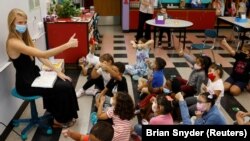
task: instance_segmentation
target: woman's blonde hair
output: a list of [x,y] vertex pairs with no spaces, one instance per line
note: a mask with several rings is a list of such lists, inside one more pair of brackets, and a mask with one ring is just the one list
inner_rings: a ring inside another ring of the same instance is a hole
[[15,28],[15,21],[17,16],[23,17],[23,18],[27,19],[27,16],[24,11],[20,9],[15,8],[13,9],[9,12],[8,19],[8,25],[9,33],[7,41],[12,38],[17,38],[23,41],[26,45],[34,47],[34,43],[33,43],[29,33],[28,28],[27,29],[22,35],[21,37],[20,34],[18,34]]

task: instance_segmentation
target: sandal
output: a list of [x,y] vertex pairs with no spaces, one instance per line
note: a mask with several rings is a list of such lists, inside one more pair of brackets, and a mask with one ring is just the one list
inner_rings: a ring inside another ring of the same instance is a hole
[[74,125],[76,121],[76,119],[72,119],[72,120],[66,123],[60,123],[56,121],[55,120],[52,126],[54,128],[68,128]]

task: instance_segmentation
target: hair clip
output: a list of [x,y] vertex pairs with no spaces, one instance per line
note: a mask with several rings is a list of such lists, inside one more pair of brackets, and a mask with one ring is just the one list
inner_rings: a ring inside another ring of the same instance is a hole
[[209,99],[212,99],[214,94],[215,94],[213,90],[208,90],[209,95],[208,96]]
[[208,97],[209,99],[213,99],[213,94],[209,94]]

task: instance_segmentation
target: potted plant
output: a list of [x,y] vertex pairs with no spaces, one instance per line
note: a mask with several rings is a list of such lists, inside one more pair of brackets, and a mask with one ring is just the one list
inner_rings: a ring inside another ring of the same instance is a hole
[[80,16],[81,12],[79,8],[78,10],[74,5],[72,1],[73,0],[62,0],[64,1],[61,4],[57,4],[55,9],[56,13],[59,18],[68,18],[78,16]]

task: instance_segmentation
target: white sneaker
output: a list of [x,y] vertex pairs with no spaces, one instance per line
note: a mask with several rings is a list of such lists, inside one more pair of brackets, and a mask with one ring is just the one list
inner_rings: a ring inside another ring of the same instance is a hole
[[99,90],[97,89],[90,88],[86,90],[85,93],[86,95],[95,96],[96,94]]
[[80,88],[76,93],[77,98],[82,97],[80,96],[84,95],[85,92],[83,88]]

